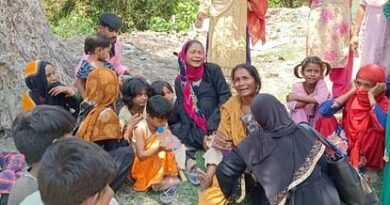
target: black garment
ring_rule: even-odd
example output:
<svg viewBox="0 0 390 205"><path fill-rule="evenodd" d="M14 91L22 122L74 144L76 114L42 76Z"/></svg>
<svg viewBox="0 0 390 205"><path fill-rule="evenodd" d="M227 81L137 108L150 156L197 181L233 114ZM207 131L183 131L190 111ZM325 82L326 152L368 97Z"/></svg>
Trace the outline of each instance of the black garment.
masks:
<svg viewBox="0 0 390 205"><path fill-rule="evenodd" d="M124 140L104 140L100 141L96 141L95 143L104 148L111 156L115 162L117 168L117 172L115 177L113 181L111 182L110 187L116 192L118 191L126 180L129 174L130 169L131 169L134 158L134 153L131 146Z"/></svg>
<svg viewBox="0 0 390 205"><path fill-rule="evenodd" d="M205 70L199 86L192 86L194 93L197 97L198 107L205 116L208 122L207 126L208 132L217 130L220 120L220 107L230 98L231 94L229 87L222 73L221 69L217 64L209 63L205 63ZM202 149L203 139L205 134L200 130L185 111L183 105L183 96L181 82L177 79L175 81L175 89L177 97L175 104L175 115L179 118L174 122L170 122L171 131L175 135L187 146L198 149Z"/></svg>
<svg viewBox="0 0 390 205"><path fill-rule="evenodd" d="M262 127L252 133L247 137L228 155L224 158L222 162L218 165L216 175L222 190L227 197L231 196L232 191L238 177L246 170L252 173L256 178L256 180L264 189L267 200L272 204L287 204L312 205L310 204L323 205L340 204L337 192L334 185L329 179L326 172L326 164L319 163L322 155L323 157L324 149L322 144L316 141L314 137L310 133L300 126L295 124L288 116L287 112L283 105L273 96L266 94L260 94L254 98L251 108L252 113L258 124Z"/></svg>
<svg viewBox="0 0 390 205"><path fill-rule="evenodd" d="M78 114L80 110L80 103L82 102L82 98L76 93L75 95L67 97L66 96L64 93L61 93L56 96L53 96L49 94L47 94L46 99L46 103L44 104L51 105L57 105L62 107L66 110L70 112L76 119L78 116ZM48 89L49 90L53 88L59 86L60 86L64 85L59 82L57 82L52 84L51 84Z"/></svg>

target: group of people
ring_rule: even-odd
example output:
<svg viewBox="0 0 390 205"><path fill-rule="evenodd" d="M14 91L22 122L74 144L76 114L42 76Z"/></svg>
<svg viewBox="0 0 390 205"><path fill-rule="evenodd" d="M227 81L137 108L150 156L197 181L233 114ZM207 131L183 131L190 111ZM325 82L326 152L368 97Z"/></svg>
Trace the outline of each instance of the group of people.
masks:
<svg viewBox="0 0 390 205"><path fill-rule="evenodd" d="M13 186L9 186L8 204L118 204L112 194L121 188L124 183L130 184L135 191L147 191L151 189L160 193L160 201L165 204L172 203L181 182L180 178L187 178L193 185L200 185L199 204L226 204L232 202L240 202L248 196L254 204L341 204L337 190L327 170L327 165L324 155L326 148L299 123L307 123L326 137L332 136L339 127L346 137L344 150L351 164L362 172L371 183L376 181L378 172L386 165L385 139L388 99L385 94L387 61L389 52L380 49L390 49L390 23L383 14L383 41L372 48L369 25L375 27L371 15L385 5L364 0L361 4L354 30L350 25L350 1L310 0L311 10L309 25L307 57L293 69L295 76L305 80L294 84L284 103L269 94L259 94L263 84L256 68L250 64L249 42L265 41L264 29L267 0L251 1L214 0L202 1L196 21L197 27L202 24L206 14L210 11L211 20L207 48L198 40L190 40L184 44L178 56L178 73L174 82L174 88L166 81L149 82L146 78L122 65L119 32L123 22L113 13L104 13L99 18L98 32L85 38L84 55L75 69L76 89L62 84L56 78L54 64L39 60L29 61L24 70L26 84L30 90L22 95L22 113L13 121L12 134L17 149L25 158L29 168L27 172L22 172L23 157L14 169L13 181L19 178ZM355 34L360 29L364 40L361 46L362 66L357 73L356 79L352 82L352 55L357 52ZM206 170L195 168L195 154L203 150ZM333 84L332 93L328 90L324 77L329 74ZM334 116L343 108L341 120ZM371 52L375 53L375 60L369 58ZM351 39L349 33L354 32Z"/></svg>

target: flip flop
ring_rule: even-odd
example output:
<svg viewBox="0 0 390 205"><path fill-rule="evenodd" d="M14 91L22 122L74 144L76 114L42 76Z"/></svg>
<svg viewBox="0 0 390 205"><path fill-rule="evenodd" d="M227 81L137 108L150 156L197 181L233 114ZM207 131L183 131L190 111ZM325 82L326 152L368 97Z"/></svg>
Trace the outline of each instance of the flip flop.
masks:
<svg viewBox="0 0 390 205"><path fill-rule="evenodd" d="M191 184L196 185L200 185L200 181L198 177L198 175L196 171L185 171L185 172L187 179Z"/></svg>
<svg viewBox="0 0 390 205"><path fill-rule="evenodd" d="M160 202L164 204L171 204L174 200L176 197L179 186L175 186L171 187L166 190L160 194Z"/></svg>

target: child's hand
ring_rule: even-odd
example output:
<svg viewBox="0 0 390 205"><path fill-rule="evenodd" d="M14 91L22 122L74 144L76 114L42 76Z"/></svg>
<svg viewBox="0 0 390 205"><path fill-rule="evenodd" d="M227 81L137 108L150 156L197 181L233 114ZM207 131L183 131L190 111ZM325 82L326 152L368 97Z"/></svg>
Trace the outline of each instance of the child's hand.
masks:
<svg viewBox="0 0 390 205"><path fill-rule="evenodd" d="M128 123L127 127L129 127L133 128L141 121L143 117L142 114L138 113L134 115L133 115Z"/></svg>
<svg viewBox="0 0 390 205"><path fill-rule="evenodd" d="M377 97L380 94L385 91L386 87L385 83L377 83L376 85L369 90L369 93L373 95L373 97Z"/></svg>
<svg viewBox="0 0 390 205"><path fill-rule="evenodd" d="M288 102L295 101L297 100L295 95L290 93L290 95L289 93L286 97L286 101Z"/></svg>

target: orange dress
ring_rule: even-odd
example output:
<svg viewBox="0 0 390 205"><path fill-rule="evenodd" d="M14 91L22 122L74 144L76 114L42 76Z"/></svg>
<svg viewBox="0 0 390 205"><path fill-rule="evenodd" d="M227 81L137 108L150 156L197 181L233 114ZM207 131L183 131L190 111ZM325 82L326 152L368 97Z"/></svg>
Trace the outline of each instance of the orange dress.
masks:
<svg viewBox="0 0 390 205"><path fill-rule="evenodd" d="M131 172L131 176L136 180L132 188L136 191L146 191L151 185L156 184L160 184L165 176L178 176L178 166L177 166L174 153L171 151L161 151L156 154L146 159L141 160L136 156L134 160ZM159 146L160 139L158 134L152 134L150 130L149 130L145 121L141 121L135 128L142 128L144 133L145 145L146 150Z"/></svg>

